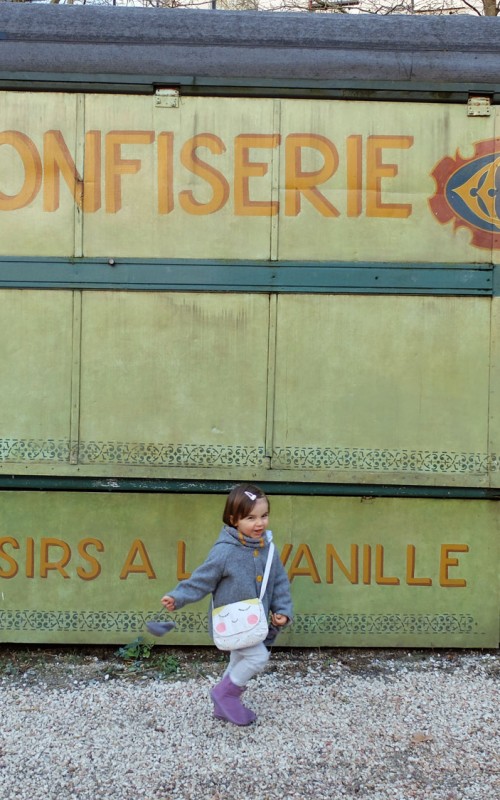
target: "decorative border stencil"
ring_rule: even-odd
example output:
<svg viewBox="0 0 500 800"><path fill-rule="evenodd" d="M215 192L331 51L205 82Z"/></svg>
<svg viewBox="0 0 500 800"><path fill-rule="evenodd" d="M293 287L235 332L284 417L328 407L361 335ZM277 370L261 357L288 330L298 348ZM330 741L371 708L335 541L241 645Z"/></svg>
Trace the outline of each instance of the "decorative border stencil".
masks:
<svg viewBox="0 0 500 800"><path fill-rule="evenodd" d="M293 634L314 634L333 633L339 635L374 634L428 634L447 633L474 634L478 624L471 614L416 614L395 614L297 615L294 619ZM139 633L144 630L146 621L157 618L156 612L73 611L69 610L41 611L37 610L2 610L0 614L0 630L22 631L35 630L58 632L94 632ZM176 613L175 618L177 633L194 633L207 634L207 613Z"/></svg>
<svg viewBox="0 0 500 800"><path fill-rule="evenodd" d="M354 448L284 447L275 449L273 455L273 467L280 468L355 470L382 472L421 472L486 474L500 469L500 456L495 454L436 451L394 450L379 448Z"/></svg>
<svg viewBox="0 0 500 800"><path fill-rule="evenodd" d="M198 466L264 466L265 448L244 445L178 444L110 442L91 441L87 442L72 442L68 440L42 439L21 439L8 438L0 440L0 463L69 462L71 454L78 453L78 464L181 467Z"/></svg>
<svg viewBox="0 0 500 800"><path fill-rule="evenodd" d="M136 465L171 466L262 466L264 462L265 451L264 446L256 447L241 445L228 446L205 444L173 444L139 443L135 444L107 442L85 442L79 444L79 464L113 464Z"/></svg>
<svg viewBox="0 0 500 800"><path fill-rule="evenodd" d="M68 462L70 458L70 440L45 439L28 439L6 438L0 440L0 462L19 463L41 462L45 461L56 462Z"/></svg>
<svg viewBox="0 0 500 800"><path fill-rule="evenodd" d="M309 634L320 633L351 634L394 634L465 633L472 634L477 624L472 616L468 614L438 614L434 615L418 614L350 614L346 615L299 615L294 617L293 632Z"/></svg>
<svg viewBox="0 0 500 800"><path fill-rule="evenodd" d="M68 463L72 455L79 459L72 462L84 465L111 465L177 467L268 467L263 446L196 444L135 443L90 441L77 443L67 440L0 438L0 463L28 463L47 462ZM289 446L274 448L271 469L293 469L386 472L399 472L483 475L500 471L500 454L473 453L440 451L396 450L381 448L330 448Z"/></svg>
<svg viewBox="0 0 500 800"><path fill-rule="evenodd" d="M21 609L9 611L5 610L0 611L0 630L31 631L36 630L58 632L115 632L124 633L144 631L146 622L158 616L153 611L144 613L133 611L116 612L110 611L87 611L65 610L42 611L38 610ZM189 633L207 633L207 615L203 613L178 613L175 618L177 628L180 632Z"/></svg>

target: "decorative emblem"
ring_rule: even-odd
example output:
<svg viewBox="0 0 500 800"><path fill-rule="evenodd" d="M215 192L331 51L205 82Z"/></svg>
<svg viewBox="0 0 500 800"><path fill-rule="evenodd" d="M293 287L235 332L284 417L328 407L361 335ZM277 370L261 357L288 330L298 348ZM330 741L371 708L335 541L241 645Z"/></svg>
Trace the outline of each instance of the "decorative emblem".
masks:
<svg viewBox="0 0 500 800"><path fill-rule="evenodd" d="M474 143L474 157L464 160L457 149L455 158L448 156L439 161L432 173L437 185L435 194L429 201L432 212L441 224L445 224L454 219L454 228L467 227L472 231L471 245L483 248L500 249L500 139L490 139Z"/></svg>

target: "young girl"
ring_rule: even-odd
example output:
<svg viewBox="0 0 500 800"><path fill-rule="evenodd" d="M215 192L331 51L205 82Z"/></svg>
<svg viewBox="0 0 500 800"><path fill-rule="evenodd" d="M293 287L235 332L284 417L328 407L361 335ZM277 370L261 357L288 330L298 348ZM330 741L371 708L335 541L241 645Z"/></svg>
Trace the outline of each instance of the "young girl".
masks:
<svg viewBox="0 0 500 800"><path fill-rule="evenodd" d="M227 499L223 516L224 525L216 542L210 551L204 563L195 570L189 579L181 581L175 589L164 596L161 601L164 607L169 611L181 608L185 605L199 600L211 592L214 608L245 599L259 596L272 534L267 528L270 506L268 499L261 489L251 484L242 484L233 488ZM211 691L215 716L238 725L248 725L255 721L256 715L242 703L241 697L249 680L266 666L270 654L264 642L248 647L232 651L229 663L221 681ZM271 625L277 630L291 621L292 609L289 580L275 548L266 590L262 600L266 613L271 612ZM210 608L209 615L210 634L212 629Z"/></svg>

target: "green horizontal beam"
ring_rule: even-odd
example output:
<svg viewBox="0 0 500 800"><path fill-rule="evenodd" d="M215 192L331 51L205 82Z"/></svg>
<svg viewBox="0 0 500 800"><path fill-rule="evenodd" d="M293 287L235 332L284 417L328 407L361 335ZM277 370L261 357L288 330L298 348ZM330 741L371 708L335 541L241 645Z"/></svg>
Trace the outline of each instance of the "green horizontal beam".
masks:
<svg viewBox="0 0 500 800"><path fill-rule="evenodd" d="M183 95L287 97L299 97L361 100L365 99L461 103L466 101L470 93L489 95L493 104L500 104L500 83L493 75L491 83L432 82L364 80L316 80L253 78L223 78L168 74L112 74L32 72L28 71L20 72L0 71L0 89L39 91L65 91L151 94L159 86L178 87Z"/></svg>
<svg viewBox="0 0 500 800"><path fill-rule="evenodd" d="M2 257L0 261L0 288L47 288L179 291L314 293L414 294L491 296L500 293L499 267L488 264L454 264L347 262L286 262L191 260L92 259L36 258Z"/></svg>
<svg viewBox="0 0 500 800"><path fill-rule="evenodd" d="M52 491L132 493L226 494L238 481L223 481L195 479L148 479L69 477L0 475L0 491L14 490L25 491ZM414 498L500 500L500 488L395 485L371 484L338 484L259 481L259 486L270 496L290 495L313 496L393 497Z"/></svg>

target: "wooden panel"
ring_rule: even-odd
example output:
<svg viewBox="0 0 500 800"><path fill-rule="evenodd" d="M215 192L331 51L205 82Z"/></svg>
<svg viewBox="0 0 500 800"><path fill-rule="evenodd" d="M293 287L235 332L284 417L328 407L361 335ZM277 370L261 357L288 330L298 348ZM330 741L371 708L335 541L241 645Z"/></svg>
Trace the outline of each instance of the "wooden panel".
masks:
<svg viewBox="0 0 500 800"><path fill-rule="evenodd" d="M435 475L438 482L468 485L486 485L488 462L488 411L490 299L483 298L363 297L280 296L278 304L277 365L274 450L273 467L330 471L333 476L356 482L383 481L386 476L396 476L400 483L418 481L419 476Z"/></svg>
<svg viewBox="0 0 500 800"><path fill-rule="evenodd" d="M497 116L468 118L464 105L299 99L180 97L177 107L160 107L152 96L1 92L2 131L0 135L0 233L3 255L84 256L101 258L230 259L349 262L490 263L499 241L494 189Z"/></svg>
<svg viewBox="0 0 500 800"><path fill-rule="evenodd" d="M269 304L268 296L118 293L85 293L83 305L80 460L84 463L118 464L179 467L186 466L258 466L264 460Z"/></svg>
<svg viewBox="0 0 500 800"><path fill-rule="evenodd" d="M99 131L106 151L107 167L101 174L103 185L101 209L85 217L85 255L89 256L189 258L245 258L268 259L270 252L271 221L268 210L259 209L256 204L260 202L268 206L271 193L273 147L251 149L251 160L266 163L259 176L250 181L246 210L237 211L235 172L241 177L244 167L235 167L235 137L244 134L257 134L258 141L261 132L273 133L273 101L247 99L182 98L179 108L157 108L152 97L102 96L87 96L85 109L86 129ZM245 193L245 183L243 177L238 183L240 194Z"/></svg>
<svg viewBox="0 0 500 800"><path fill-rule="evenodd" d="M395 498L333 498L272 496L271 521L275 541L290 578L295 610L294 626L280 637L280 646L473 647L496 647L498 643L498 564L499 518L494 502ZM3 642L124 643L144 634L145 619L164 615L159 598L203 561L219 531L225 496L150 494L3 492L0 522L0 629ZM209 644L207 625L208 598L174 613L178 628L164 642L170 644Z"/></svg>
<svg viewBox="0 0 500 800"><path fill-rule="evenodd" d="M70 434L72 360L72 329L73 297L71 292L12 290L2 290L0 294L0 384L2 388L0 395L0 462L8 469L12 470L12 462L24 465L39 462L67 462L69 458Z"/></svg>
<svg viewBox="0 0 500 800"><path fill-rule="evenodd" d="M470 228L456 226L447 208L447 219L440 219L428 203L436 192L437 184L432 174L437 164L446 158L451 168L453 158L472 159L475 155L475 143L479 140L491 140L495 133L491 117L468 118L464 105L363 102L283 100L281 106L281 130L283 142L289 141L289 154L281 161L280 202L283 208L288 200L288 210L280 219L279 259L378 261L411 261L436 262L489 261L491 256L491 237L480 247L472 245ZM304 187L313 186L298 197L299 208L294 211L290 188L293 184ZM288 166L288 179L283 173ZM307 142L309 133L314 137Z"/></svg>
<svg viewBox="0 0 500 800"><path fill-rule="evenodd" d="M78 99L76 95L57 93L1 92L0 97L0 110L2 130L0 134L0 231L1 253L11 255L66 256L81 255L75 225L76 210L72 189L61 174L74 176L75 168L82 170L83 151L77 138L78 120ZM73 187L74 183L70 176L69 184Z"/></svg>

